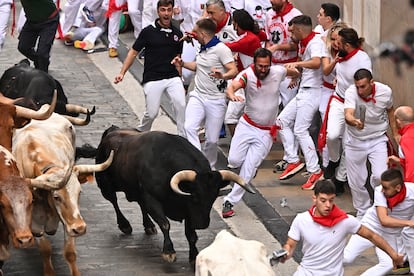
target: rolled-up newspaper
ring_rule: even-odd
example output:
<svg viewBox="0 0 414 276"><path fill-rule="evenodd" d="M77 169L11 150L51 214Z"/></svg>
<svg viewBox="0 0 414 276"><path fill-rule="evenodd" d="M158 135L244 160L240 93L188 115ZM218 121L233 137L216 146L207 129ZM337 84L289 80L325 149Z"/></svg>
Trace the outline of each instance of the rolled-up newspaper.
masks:
<svg viewBox="0 0 414 276"><path fill-rule="evenodd" d="M359 111L360 115L359 117L360 121L364 124L365 123L366 107L365 105L361 105L359 107Z"/></svg>

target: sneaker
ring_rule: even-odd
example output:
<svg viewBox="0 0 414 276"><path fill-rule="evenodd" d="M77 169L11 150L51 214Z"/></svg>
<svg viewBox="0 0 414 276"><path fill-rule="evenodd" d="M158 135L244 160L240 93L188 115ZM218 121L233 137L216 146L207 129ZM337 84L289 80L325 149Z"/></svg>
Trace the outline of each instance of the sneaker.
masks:
<svg viewBox="0 0 414 276"><path fill-rule="evenodd" d="M288 162L284 160L282 160L278 162L274 165L274 172L278 172L278 171L282 172L287 168Z"/></svg>
<svg viewBox="0 0 414 276"><path fill-rule="evenodd" d="M311 174L306 183L301 186L302 189L305 190L311 190L313 189L315 185L318 180L323 179L323 171L320 169L318 172L314 173Z"/></svg>
<svg viewBox="0 0 414 276"><path fill-rule="evenodd" d="M83 49L85 47L86 43L82 41L78 40L77 40L75 41L74 42L74 47L79 49Z"/></svg>
<svg viewBox="0 0 414 276"><path fill-rule="evenodd" d="M339 166L340 160L334 162L330 160L328 164L328 165L324 171L324 178L327 179L332 179L330 178L334 177L336 168Z"/></svg>
<svg viewBox="0 0 414 276"><path fill-rule="evenodd" d="M345 188L344 188L347 183L347 181L341 181L337 179L335 178L337 177L333 177L333 183L335 184L336 190L336 195L338 196L344 193L345 192Z"/></svg>
<svg viewBox="0 0 414 276"><path fill-rule="evenodd" d="M291 177L297 173L302 169L304 168L305 164L300 161L299 161L295 163L288 163L287 167L286 168L279 177L280 180L284 180L289 178L290 177Z"/></svg>
<svg viewBox="0 0 414 276"><path fill-rule="evenodd" d="M118 53L116 48L109 48L109 57L113 58L118 56Z"/></svg>
<svg viewBox="0 0 414 276"><path fill-rule="evenodd" d="M233 204L232 204L228 201L226 201L223 203L222 216L224 218L232 217L234 215Z"/></svg>
<svg viewBox="0 0 414 276"><path fill-rule="evenodd" d="M90 23L94 23L96 22L92 11L89 10L87 6L84 6L81 12L82 12L82 14L86 21Z"/></svg>
<svg viewBox="0 0 414 276"><path fill-rule="evenodd" d="M408 260L407 262L406 260L402 266L397 266L397 268L396 269L392 269L391 273L389 274L396 275L402 275L409 274L410 272L410 268Z"/></svg>

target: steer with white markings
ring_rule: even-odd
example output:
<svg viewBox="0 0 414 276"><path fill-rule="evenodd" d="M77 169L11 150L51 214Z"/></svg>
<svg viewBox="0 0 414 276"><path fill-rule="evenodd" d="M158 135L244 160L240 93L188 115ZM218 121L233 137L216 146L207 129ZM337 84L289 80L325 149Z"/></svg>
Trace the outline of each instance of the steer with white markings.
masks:
<svg viewBox="0 0 414 276"><path fill-rule="evenodd" d="M72 275L80 275L76 262L75 237L82 235L86 232L86 224L80 213L79 200L81 189L81 181L86 183L86 177L91 175L96 171L104 170L109 166L112 160L112 154L103 164L95 165L75 165L75 128L69 120L61 115L54 113L49 119L42 121L34 120L22 129L16 130L13 140L13 153L16 157L18 167L25 177L34 177L55 178L67 183L63 188L52 191L38 189L33 192L34 201L32 231L36 238L43 256L44 274L49 275L54 274L51 258L51 248L49 240L45 238L44 234L52 235L56 233L60 220L63 224L65 233L64 256L69 266Z"/></svg>
<svg viewBox="0 0 414 276"><path fill-rule="evenodd" d="M120 129L113 126L104 132L102 139L98 147L96 161L98 163L107 158L111 149L115 150L114 159L111 166L105 171L97 173L95 177L103 196L112 203L115 209L119 229L128 235L133 231L130 224L118 207L116 192L123 191L128 201L137 201L141 208L144 228L147 234L156 234L156 228L150 217L158 224L164 236L164 243L162 251L162 258L170 263L176 260L176 254L169 234L170 224L167 218L185 223L185 234L189 244L189 259L193 264L198 253L196 246L197 238L196 229L204 229L208 227L210 222L210 212L213 204L219 194L219 190L233 181L250 192L255 192L236 174L228 170L212 171L208 161L203 154L183 137L157 131L142 133L129 129Z"/></svg>
<svg viewBox="0 0 414 276"><path fill-rule="evenodd" d="M47 106L36 112L32 110L14 105L14 101L0 95L0 197L0 275L3 262L10 257L8 249L10 239L14 247L19 248L30 247L33 243L33 238L30 227L32 216L32 199L31 188L36 187L45 187L50 184L53 188L58 188L62 187L64 183L47 179L30 179L21 177L14 157L11 153L12 147L12 133L14 129L24 126L31 118L42 119L48 118L52 113L56 103L56 92L53 98L52 104Z"/></svg>

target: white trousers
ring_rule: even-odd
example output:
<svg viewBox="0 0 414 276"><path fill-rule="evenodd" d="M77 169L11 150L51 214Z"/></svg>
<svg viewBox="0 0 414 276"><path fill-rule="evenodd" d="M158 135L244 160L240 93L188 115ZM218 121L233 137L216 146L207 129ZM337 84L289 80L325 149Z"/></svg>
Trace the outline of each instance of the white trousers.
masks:
<svg viewBox="0 0 414 276"><path fill-rule="evenodd" d="M80 6L84 1L82 0L67 0L65 5L64 8L64 19L62 27L62 31L64 35L69 31L74 23L78 13Z"/></svg>
<svg viewBox="0 0 414 276"><path fill-rule="evenodd" d="M5 40L7 34L8 24L11 8L11 4L9 3L2 3L0 0L0 51L2 50Z"/></svg>
<svg viewBox="0 0 414 276"><path fill-rule="evenodd" d="M184 123L185 117L185 91L180 77L173 77L175 78L164 79L156 81L151 81L144 84L143 88L145 96L146 105L146 109L143 116L141 123L138 127L138 130L143 131L149 131L151 128L153 122L157 116L160 108L161 98L164 93L168 96L173 108L174 115L176 120L177 130L178 135L185 137Z"/></svg>
<svg viewBox="0 0 414 276"><path fill-rule="evenodd" d="M87 28L83 27L79 27L75 30L74 35L72 39L75 40L79 40L88 41L94 44L98 37L102 34L103 30L99 27L96 26L94 27Z"/></svg>
<svg viewBox="0 0 414 276"><path fill-rule="evenodd" d="M279 132L283 145L285 151L286 161L290 163L294 163L299 161L298 150L298 144L299 144L304 155L307 169L311 173L317 172L320 168L316 151L315 145L310 135L309 131L313 118L319 107L320 97L320 88L300 88L297 94L284 108L278 117L278 122L282 129Z"/></svg>
<svg viewBox="0 0 414 276"><path fill-rule="evenodd" d="M190 91L189 97L185 113L185 131L188 141L204 153L209 162L212 169L214 169L217 162L217 157L218 143L221 127L222 127L227 106L225 98L212 100L204 98L194 91ZM204 121L205 133L206 140L202 149L198 134L199 129L203 126Z"/></svg>
<svg viewBox="0 0 414 276"><path fill-rule="evenodd" d="M326 87L322 85L321 92L321 98L319 106L319 111L321 118L322 122L323 121L327 107L330 98L334 90ZM328 165L329 161L329 154L327 145L326 144L322 151L322 163L325 168Z"/></svg>
<svg viewBox="0 0 414 276"><path fill-rule="evenodd" d="M237 125L234 136L232 138L228 158L229 165L240 169L239 175L249 184L255 175L258 168L262 162L267 156L271 149L273 142L272 138L268 130L263 130L255 127L246 122L242 116L239 122ZM231 192L226 196L224 197L224 201L228 201L234 205L241 200L245 192L245 190L238 185L234 185Z"/></svg>
<svg viewBox="0 0 414 276"><path fill-rule="evenodd" d="M407 255L409 263L410 263L410 272L414 274L414 228L408 227L404 227L401 234L403 241L405 250L405 254ZM414 221L414 216L410 219Z"/></svg>
<svg viewBox="0 0 414 276"><path fill-rule="evenodd" d="M126 3L128 4L128 14L134 27L134 37L137 38L143 27L142 22L142 13L143 5L142 0L116 0L116 5L120 6ZM120 22L122 11L114 11L111 15L108 22L108 36L109 48L118 48L118 42ZM109 4L109 0L104 0L104 5L107 9Z"/></svg>
<svg viewBox="0 0 414 276"><path fill-rule="evenodd" d="M347 245L344 250L344 264L348 264L353 262L363 251L374 246L374 244L370 241L354 233L351 237ZM375 248L376 253L379 263L365 271L361 276L371 276L373 275L378 276L387 275L393 268L393 263L392 258L388 256L386 252L376 247ZM394 250L398 251L396 235L393 235L385 233L381 233L381 235L388 243Z"/></svg>
<svg viewBox="0 0 414 276"><path fill-rule="evenodd" d="M157 8L157 1L159 0L140 0L143 1L142 20L142 28L144 28L149 25L158 17Z"/></svg>
<svg viewBox="0 0 414 276"><path fill-rule="evenodd" d="M381 175L387 168L387 159L388 155L387 148L387 143L388 139L385 134L381 135L377 138L366 140L361 140L354 137L345 132L344 139L346 159L346 167L349 186L351 190L353 205L357 212L357 217L362 218L366 211L371 205L371 200L368 191L364 185L365 185L368 175L368 171L366 163L368 159L371 165L371 175L370 184L373 188L380 184L380 179Z"/></svg>

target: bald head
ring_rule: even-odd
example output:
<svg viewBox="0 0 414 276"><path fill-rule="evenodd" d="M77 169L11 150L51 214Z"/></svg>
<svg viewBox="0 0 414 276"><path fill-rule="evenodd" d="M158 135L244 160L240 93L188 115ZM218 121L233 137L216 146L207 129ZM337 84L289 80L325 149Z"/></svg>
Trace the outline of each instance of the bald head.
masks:
<svg viewBox="0 0 414 276"><path fill-rule="evenodd" d="M412 123L414 122L414 111L412 107L408 106L401 106L397 108L394 113L395 119L396 119L399 126L400 127L401 127L407 124Z"/></svg>

